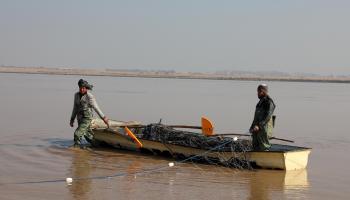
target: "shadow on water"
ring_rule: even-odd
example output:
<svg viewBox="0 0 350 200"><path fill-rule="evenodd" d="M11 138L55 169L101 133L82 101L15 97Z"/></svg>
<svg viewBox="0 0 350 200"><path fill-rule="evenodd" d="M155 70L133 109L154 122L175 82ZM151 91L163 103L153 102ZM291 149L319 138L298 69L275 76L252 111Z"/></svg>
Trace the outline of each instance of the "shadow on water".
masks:
<svg viewBox="0 0 350 200"><path fill-rule="evenodd" d="M46 145L39 145L23 144L19 144L13 143L15 144L0 144L1 147L29 147L44 148L48 146Z"/></svg>
<svg viewBox="0 0 350 200"><path fill-rule="evenodd" d="M50 147L52 147L67 148L73 145L73 143L72 139L68 139L56 138L46 138L41 140L49 144Z"/></svg>
<svg viewBox="0 0 350 200"><path fill-rule="evenodd" d="M73 141L72 140L57 138L47 138L43 139L40 139L40 141L44 142L44 144L40 144L16 143L12 143L0 144L0 146L7 147L28 147L43 148L52 147L65 148L69 147L73 145Z"/></svg>

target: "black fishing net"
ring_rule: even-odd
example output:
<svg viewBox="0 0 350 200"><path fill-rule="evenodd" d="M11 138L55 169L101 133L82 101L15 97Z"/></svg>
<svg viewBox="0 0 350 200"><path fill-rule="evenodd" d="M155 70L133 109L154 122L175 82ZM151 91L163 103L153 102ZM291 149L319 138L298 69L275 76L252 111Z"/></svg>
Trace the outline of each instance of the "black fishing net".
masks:
<svg viewBox="0 0 350 200"><path fill-rule="evenodd" d="M249 169L252 168L251 164L246 157L246 152L251 151L252 147L250 140L239 140L229 137L208 137L198 133L189 132L175 129L161 124L150 124L145 127L137 136L143 139L161 142L166 145L171 144L200 149L206 150L212 154L215 153L215 156L201 155L194 155L191 161L202 162L207 162L205 163L224 165L230 167ZM170 152L172 152L171 148L168 146ZM229 159L227 157L228 154L231 155Z"/></svg>

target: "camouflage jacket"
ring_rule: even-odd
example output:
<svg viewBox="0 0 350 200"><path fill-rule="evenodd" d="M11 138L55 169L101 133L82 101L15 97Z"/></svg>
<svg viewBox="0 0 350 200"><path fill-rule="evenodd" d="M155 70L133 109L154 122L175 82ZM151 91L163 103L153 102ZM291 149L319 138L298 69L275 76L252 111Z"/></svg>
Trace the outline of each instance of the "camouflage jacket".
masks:
<svg viewBox="0 0 350 200"><path fill-rule="evenodd" d="M77 117L78 121L78 122L83 118L92 118L93 116L92 108L99 116L99 117L103 118L105 117L103 113L99 107L93 95L88 91L87 93L81 96L79 92L75 93L74 98L74 102L73 109L71 117L71 122L74 121L75 117Z"/></svg>

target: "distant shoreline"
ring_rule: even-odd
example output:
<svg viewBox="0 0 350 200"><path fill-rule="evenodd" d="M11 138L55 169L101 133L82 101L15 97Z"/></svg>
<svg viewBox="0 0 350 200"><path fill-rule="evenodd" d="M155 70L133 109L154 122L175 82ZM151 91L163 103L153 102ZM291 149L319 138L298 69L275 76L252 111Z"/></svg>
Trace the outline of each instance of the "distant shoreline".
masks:
<svg viewBox="0 0 350 200"><path fill-rule="evenodd" d="M26 67L0 66L0 73L32 74L59 75L70 75L93 76L125 77L153 78L185 79L194 79L217 80L226 80L249 81L272 81L295 82L310 82L333 83L350 83L350 77L344 77L314 76L310 77L306 76L301 77L299 76L283 76L259 75L242 75L238 74L228 75L223 75L212 73L188 72L162 71L153 71L131 70L100 69L85 69L63 68L35 67Z"/></svg>

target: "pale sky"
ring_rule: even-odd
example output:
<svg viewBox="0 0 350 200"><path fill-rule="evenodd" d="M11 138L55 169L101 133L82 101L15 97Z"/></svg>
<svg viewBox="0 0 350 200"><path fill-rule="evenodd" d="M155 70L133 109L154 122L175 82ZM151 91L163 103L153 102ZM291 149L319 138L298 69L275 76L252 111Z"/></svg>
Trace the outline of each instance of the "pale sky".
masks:
<svg viewBox="0 0 350 200"><path fill-rule="evenodd" d="M182 0L48 0L0 0L0 65L70 67L91 68L140 69L156 69L184 71L205 71L228 70L301 72L324 74L350 74L350 1L330 0Z"/></svg>

